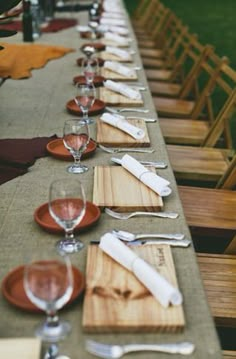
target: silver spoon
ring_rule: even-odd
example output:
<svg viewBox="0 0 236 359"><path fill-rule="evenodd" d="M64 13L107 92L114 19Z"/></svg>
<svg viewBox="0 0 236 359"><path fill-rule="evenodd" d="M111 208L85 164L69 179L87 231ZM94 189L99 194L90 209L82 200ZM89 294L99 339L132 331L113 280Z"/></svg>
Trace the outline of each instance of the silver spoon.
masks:
<svg viewBox="0 0 236 359"><path fill-rule="evenodd" d="M149 239L151 240L146 239L148 240L138 240L127 242L127 245L133 247L131 246L136 246L155 245L168 245L172 247L179 247L186 248L190 246L191 245L191 241L186 239L180 240L159 239L153 239L155 240ZM91 239L90 244L96 244L96 245L100 244L100 241L98 240L92 240Z"/></svg>
<svg viewBox="0 0 236 359"><path fill-rule="evenodd" d="M184 239L185 235L183 234L178 233L172 234L162 234L164 233L156 234L134 234L126 231L118 230L114 230L116 229L112 230L112 234L113 234L118 238L125 241L133 241L138 239L151 238L173 239L180 240Z"/></svg>

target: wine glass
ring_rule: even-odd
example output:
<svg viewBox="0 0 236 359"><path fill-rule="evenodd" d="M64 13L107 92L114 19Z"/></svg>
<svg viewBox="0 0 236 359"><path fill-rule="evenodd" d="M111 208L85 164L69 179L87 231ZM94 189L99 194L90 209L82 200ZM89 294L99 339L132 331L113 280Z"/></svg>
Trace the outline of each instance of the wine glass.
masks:
<svg viewBox="0 0 236 359"><path fill-rule="evenodd" d="M57 243L58 250L67 253L72 253L80 251L84 245L77 237L75 237L73 232L75 227L80 223L85 214L86 206L85 192L81 182L73 178L66 178L62 179L59 179L52 182L49 189L49 210L50 214L57 224L64 229L65 233L65 237Z"/></svg>
<svg viewBox="0 0 236 359"><path fill-rule="evenodd" d="M66 337L72 328L68 322L59 320L57 312L60 309L68 302L71 297L73 289L73 275L71 263L69 257L64 253L60 253L53 250L53 252L47 248L43 253L40 250L38 254L34 254L32 259L25 266L23 283L26 294L32 303L42 310L46 312L47 317L45 322L38 326L36 328L35 334L44 341L54 343Z"/></svg>
<svg viewBox="0 0 236 359"><path fill-rule="evenodd" d="M95 88L93 84L85 84L77 83L75 84L76 90L76 95L74 99L74 100L77 105L81 110L83 114L83 121L89 124L93 123L94 121L88 117L88 112L90 108L94 104L96 93Z"/></svg>
<svg viewBox="0 0 236 359"><path fill-rule="evenodd" d="M81 120L72 119L65 121L63 132L63 142L65 147L69 150L72 155L74 159L74 164L68 167L67 170L70 173L79 174L88 171L88 167L81 164L81 158L82 154L85 150L89 142L89 131L87 123Z"/></svg>
<svg viewBox="0 0 236 359"><path fill-rule="evenodd" d="M85 78L87 84L93 84L94 80L95 77L97 73L98 63L97 59L95 58L87 58L89 59L84 59L82 64L83 70L83 71Z"/></svg>
<svg viewBox="0 0 236 359"><path fill-rule="evenodd" d="M82 46L81 50L85 55L87 59L91 58L92 56L95 52L96 51L94 47L92 46L87 45L83 47Z"/></svg>
<svg viewBox="0 0 236 359"><path fill-rule="evenodd" d="M92 41L95 41L97 38L97 30L99 23L97 22L96 11L95 9L91 9L91 12L95 13L95 17L94 20L90 21L89 20L88 26L90 27L91 31L92 31L91 36Z"/></svg>

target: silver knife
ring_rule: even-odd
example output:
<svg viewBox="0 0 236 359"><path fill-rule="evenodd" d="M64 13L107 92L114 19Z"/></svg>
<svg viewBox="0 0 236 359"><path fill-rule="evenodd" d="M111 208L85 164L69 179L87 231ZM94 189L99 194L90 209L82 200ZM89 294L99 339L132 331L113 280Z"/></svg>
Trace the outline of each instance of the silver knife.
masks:
<svg viewBox="0 0 236 359"><path fill-rule="evenodd" d="M144 109L132 108L128 108L114 109L110 107L106 106L105 109L106 110L112 113L130 112L147 113L149 112L149 109Z"/></svg>
<svg viewBox="0 0 236 359"><path fill-rule="evenodd" d="M153 118L149 118L134 116L126 116L126 119L133 119L140 120L138 119L142 120L147 123L152 123L157 122L157 119Z"/></svg>
<svg viewBox="0 0 236 359"><path fill-rule="evenodd" d="M169 245L175 247L184 247L184 248L188 247L191 243L191 241L186 239L184 240L137 240L125 243L129 246L152 245L158 245L162 244ZM90 244L98 244L101 242L98 240L94 240L90 241Z"/></svg>
<svg viewBox="0 0 236 359"><path fill-rule="evenodd" d="M167 165L165 162L161 161L138 161L145 166L152 166L159 169L164 169L168 166ZM115 163L121 165L122 160L118 158L112 157L110 160Z"/></svg>

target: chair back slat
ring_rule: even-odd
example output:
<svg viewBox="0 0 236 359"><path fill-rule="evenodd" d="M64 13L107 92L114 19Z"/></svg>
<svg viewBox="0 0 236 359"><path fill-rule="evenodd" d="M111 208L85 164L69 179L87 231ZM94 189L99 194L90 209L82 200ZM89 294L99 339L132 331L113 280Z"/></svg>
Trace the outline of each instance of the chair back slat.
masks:
<svg viewBox="0 0 236 359"><path fill-rule="evenodd" d="M229 167L228 168L222 177L217 184L216 188L220 188L224 189L235 190L236 188L236 153L230 163Z"/></svg>
<svg viewBox="0 0 236 359"><path fill-rule="evenodd" d="M157 2L154 0L152 0L148 6L147 5L146 10L143 14L139 21L139 26L144 28L146 31L146 28L153 17L153 13L158 10L159 4L159 2Z"/></svg>
<svg viewBox="0 0 236 359"><path fill-rule="evenodd" d="M132 16L132 19L136 20L140 20L148 10L148 7L151 6L152 1L148 0L140 0L138 5L135 10ZM156 0L156 3L160 2L158 1L160 0Z"/></svg>

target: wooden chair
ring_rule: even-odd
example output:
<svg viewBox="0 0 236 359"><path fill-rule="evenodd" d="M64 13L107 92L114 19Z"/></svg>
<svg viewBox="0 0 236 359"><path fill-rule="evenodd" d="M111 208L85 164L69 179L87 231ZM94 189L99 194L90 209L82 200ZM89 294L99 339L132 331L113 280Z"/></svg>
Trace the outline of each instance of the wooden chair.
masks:
<svg viewBox="0 0 236 359"><path fill-rule="evenodd" d="M230 134L230 130L229 119L234 108L236 83L236 72L226 64L222 69L221 76L216 78L216 85L213 92L208 95L208 111L210 118L206 121L202 121L191 119L186 120L186 119L160 118L159 120L163 135L167 144L178 144L204 146L215 146L223 132L224 134L226 147L231 148L232 146ZM217 108L214 108L214 103L218 105Z"/></svg>
<svg viewBox="0 0 236 359"><path fill-rule="evenodd" d="M207 254L198 253L197 256L198 262L206 293L213 317L217 326L230 327L236 327L236 256L225 255Z"/></svg>
<svg viewBox="0 0 236 359"><path fill-rule="evenodd" d="M221 76L221 72L224 66L229 61L224 57L220 58L213 52L208 54L207 61L202 61L191 81L192 88L188 87L187 91L179 97L175 99L164 97L153 97L154 104L157 112L162 117L194 119L201 118L209 118L210 115L208 105L209 95L213 90L216 85L216 79ZM173 76L173 73L168 74L168 71L158 70L154 70L158 71L158 76L164 80ZM188 98L194 90L198 92L195 101ZM153 71L153 70L145 70L148 71Z"/></svg>
<svg viewBox="0 0 236 359"><path fill-rule="evenodd" d="M232 350L223 350L223 359L231 359L236 358L236 351Z"/></svg>
<svg viewBox="0 0 236 359"><path fill-rule="evenodd" d="M182 21L175 15L172 11L168 10L163 20L155 39L155 45L152 50L157 50L159 54L157 58L151 57L149 56L149 52L150 48L147 48L148 44L147 39L141 40L138 41L140 53L142 58L143 65L145 69L151 69L166 68L173 67L175 60L176 62L177 55L176 55L179 49L182 38L187 31L189 27L183 25ZM144 45L141 43L144 42ZM159 47L159 49L156 48Z"/></svg>
<svg viewBox="0 0 236 359"><path fill-rule="evenodd" d="M234 151L232 148L232 142L230 136L228 135L229 129L229 120L235 115L236 101L236 89L235 89L220 113L218 120L213 123L212 132L205 138L204 147L185 146L171 145L167 145L167 149L172 166L176 179L179 184L183 184L214 187L218 181L222 181L225 176L228 177L228 172L232 171L232 181L234 184L234 171L232 167L232 163L235 164L234 159L231 161ZM222 133L225 133L224 140L224 145L228 147L223 148L215 147L220 141Z"/></svg>
<svg viewBox="0 0 236 359"><path fill-rule="evenodd" d="M142 6L142 14L138 19L132 20L132 25L137 38L140 36L140 37L144 36L144 37L148 35L148 40L152 39L151 35L152 31L155 26L156 14L158 13L159 8L161 12L164 7L164 6L160 1L156 0L150 0L148 1L143 1Z"/></svg>
<svg viewBox="0 0 236 359"><path fill-rule="evenodd" d="M145 32L141 33L136 32L136 36L140 53L142 56L142 51L146 49L146 50L151 49L162 48L164 45L166 39L165 35L166 27L170 15L173 14L170 9L159 3L159 5L154 7L154 9L151 13L151 18L145 28Z"/></svg>
<svg viewBox="0 0 236 359"><path fill-rule="evenodd" d="M232 240L229 244L224 251L225 254L232 254L236 255L236 235L235 235Z"/></svg>
<svg viewBox="0 0 236 359"><path fill-rule="evenodd" d="M172 48L168 52L168 57L172 59L167 62L167 65L170 61L173 66L171 70L167 68L163 69L155 70L155 73L164 81L149 80L149 87L153 96L166 97L182 99L189 97L192 99L199 97L199 92L197 80L203 63L207 61L207 59L214 50L212 46L208 45L204 46L198 41L196 35L189 34L187 27L179 27L179 34ZM165 78L170 80L164 82Z"/></svg>
<svg viewBox="0 0 236 359"><path fill-rule="evenodd" d="M186 186L178 186L179 193L187 223L190 229L193 238L196 251L218 253L224 252L228 254L235 253L236 249L235 241L236 241L236 184L236 154L228 168L218 182L215 188L206 188Z"/></svg>
<svg viewBox="0 0 236 359"><path fill-rule="evenodd" d="M142 18L147 10L148 6L150 6L151 2L150 0L139 0L139 2L136 8L131 17L131 19L132 23L139 22ZM158 2L158 0L155 1Z"/></svg>

